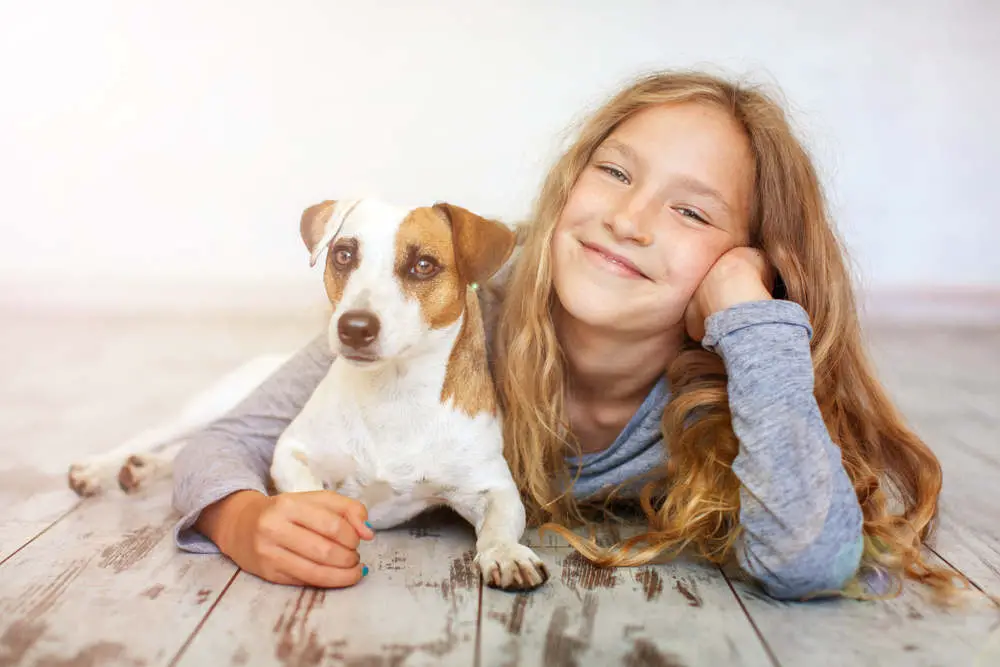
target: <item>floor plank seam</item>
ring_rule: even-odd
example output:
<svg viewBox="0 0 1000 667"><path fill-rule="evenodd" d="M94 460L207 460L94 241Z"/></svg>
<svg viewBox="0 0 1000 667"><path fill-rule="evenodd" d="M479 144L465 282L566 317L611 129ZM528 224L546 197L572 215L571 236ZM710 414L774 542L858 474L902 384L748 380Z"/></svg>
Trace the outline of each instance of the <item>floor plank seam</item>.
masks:
<svg viewBox="0 0 1000 667"><path fill-rule="evenodd" d="M167 663L167 667L175 667L179 662L213 612L242 570L238 567L217 597L172 659Z"/></svg>
<svg viewBox="0 0 1000 667"><path fill-rule="evenodd" d="M966 574L952 563L933 547L927 546L928 550L930 551L953 570L961 575L977 590L981 593L996 606L1000 608L1000 599L992 595L988 592L970 576Z"/></svg>
<svg viewBox="0 0 1000 667"><path fill-rule="evenodd" d="M480 572L479 579L477 616L475 640L474 641L474 667L481 667L481 646L482 626L483 604L483 592L484 584L482 575Z"/></svg>
<svg viewBox="0 0 1000 667"><path fill-rule="evenodd" d="M762 645L769 659L774 667L781 667L780 663L772 649L738 593L732 583L729 577L721 568L717 566L718 571L722 575L738 604L742 610Z"/></svg>
<svg viewBox="0 0 1000 667"><path fill-rule="evenodd" d="M20 552L26 548L76 510L82 503L78 502L54 520L48 525L20 546L7 556L0 560L0 567L1 567Z"/></svg>

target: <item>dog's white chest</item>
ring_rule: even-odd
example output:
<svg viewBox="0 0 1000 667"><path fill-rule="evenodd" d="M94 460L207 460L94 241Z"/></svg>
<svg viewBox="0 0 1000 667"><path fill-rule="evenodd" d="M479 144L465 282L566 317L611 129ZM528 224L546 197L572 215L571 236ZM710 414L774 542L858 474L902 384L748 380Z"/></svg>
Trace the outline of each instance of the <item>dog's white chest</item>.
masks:
<svg viewBox="0 0 1000 667"><path fill-rule="evenodd" d="M296 486L290 479L280 480L281 457L289 457L308 467L312 477L328 489L365 503L371 523L377 527L398 523L431 506L444 503L467 490L473 494L507 476L502 457L502 436L498 421L491 415L470 417L440 402L440 385L431 373L394 377L352 372L349 366L337 362L282 437L275 452L275 480L280 487Z"/></svg>

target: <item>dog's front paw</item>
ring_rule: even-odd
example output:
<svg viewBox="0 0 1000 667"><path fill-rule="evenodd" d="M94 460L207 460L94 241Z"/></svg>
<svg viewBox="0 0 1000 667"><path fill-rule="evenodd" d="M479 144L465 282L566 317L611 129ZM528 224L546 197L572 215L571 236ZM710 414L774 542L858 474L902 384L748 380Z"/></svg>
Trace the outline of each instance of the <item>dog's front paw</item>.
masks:
<svg viewBox="0 0 1000 667"><path fill-rule="evenodd" d="M70 466L68 473L68 486L81 497L92 496L101 492L103 484L103 471L100 466L91 464L74 464Z"/></svg>
<svg viewBox="0 0 1000 667"><path fill-rule="evenodd" d="M545 565L532 549L519 543L498 544L485 548L476 555L475 562L482 573L484 580L488 586L505 590L522 591L532 590L540 586L548 580L549 574Z"/></svg>

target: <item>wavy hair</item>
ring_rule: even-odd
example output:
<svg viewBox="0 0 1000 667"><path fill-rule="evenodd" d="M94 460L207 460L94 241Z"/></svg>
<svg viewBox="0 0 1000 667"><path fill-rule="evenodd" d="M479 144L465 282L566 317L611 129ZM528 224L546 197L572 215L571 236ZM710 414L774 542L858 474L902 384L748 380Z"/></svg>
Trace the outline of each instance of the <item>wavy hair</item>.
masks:
<svg viewBox="0 0 1000 667"><path fill-rule="evenodd" d="M572 145L559 158L546 177L524 235L517 262L511 268L497 324L495 370L504 413L505 454L526 506L530 524L560 533L584 556L599 566L639 565L689 548L711 562L722 564L732 559L739 534L740 483L730 467L738 452L727 397L727 376L722 360L690 339L666 370L672 396L664 411L662 429L669 455L658 475L643 484L639 502L649 524L644 533L606 548L568 529L571 524L589 523L569 488L572 481L564 456L578 450L567 420L565 362L552 320L554 294L550 253L552 233L571 190L596 148L621 122L651 105L694 103L713 106L729 112L747 135L756 169L750 218L750 245L763 251L781 278L787 297L807 311L814 333L811 343L816 400L832 439L838 445L864 515L864 563L929 584L941 591L953 590L956 573L929 565L920 552L933 527L942 480L941 466L932 451L906 425L875 376L863 346L856 305L842 247L830 223L822 188L809 155L795 135L781 106L765 92L704 73L664 72L642 77L611 98L585 121Z"/></svg>

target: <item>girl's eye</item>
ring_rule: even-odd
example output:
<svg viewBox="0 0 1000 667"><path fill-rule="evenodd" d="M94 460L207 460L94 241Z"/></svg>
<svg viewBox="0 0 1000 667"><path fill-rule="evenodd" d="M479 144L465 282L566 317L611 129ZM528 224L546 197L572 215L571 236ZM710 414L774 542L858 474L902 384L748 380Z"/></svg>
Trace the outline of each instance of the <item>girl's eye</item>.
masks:
<svg viewBox="0 0 1000 667"><path fill-rule="evenodd" d="M707 220L696 211L692 209L684 207L681 207L677 209L683 216L688 217L694 220L703 224L708 224Z"/></svg>
<svg viewBox="0 0 1000 667"><path fill-rule="evenodd" d="M629 182L628 175L624 172L616 167L608 165L600 165L598 168L607 173L617 180L627 184Z"/></svg>

